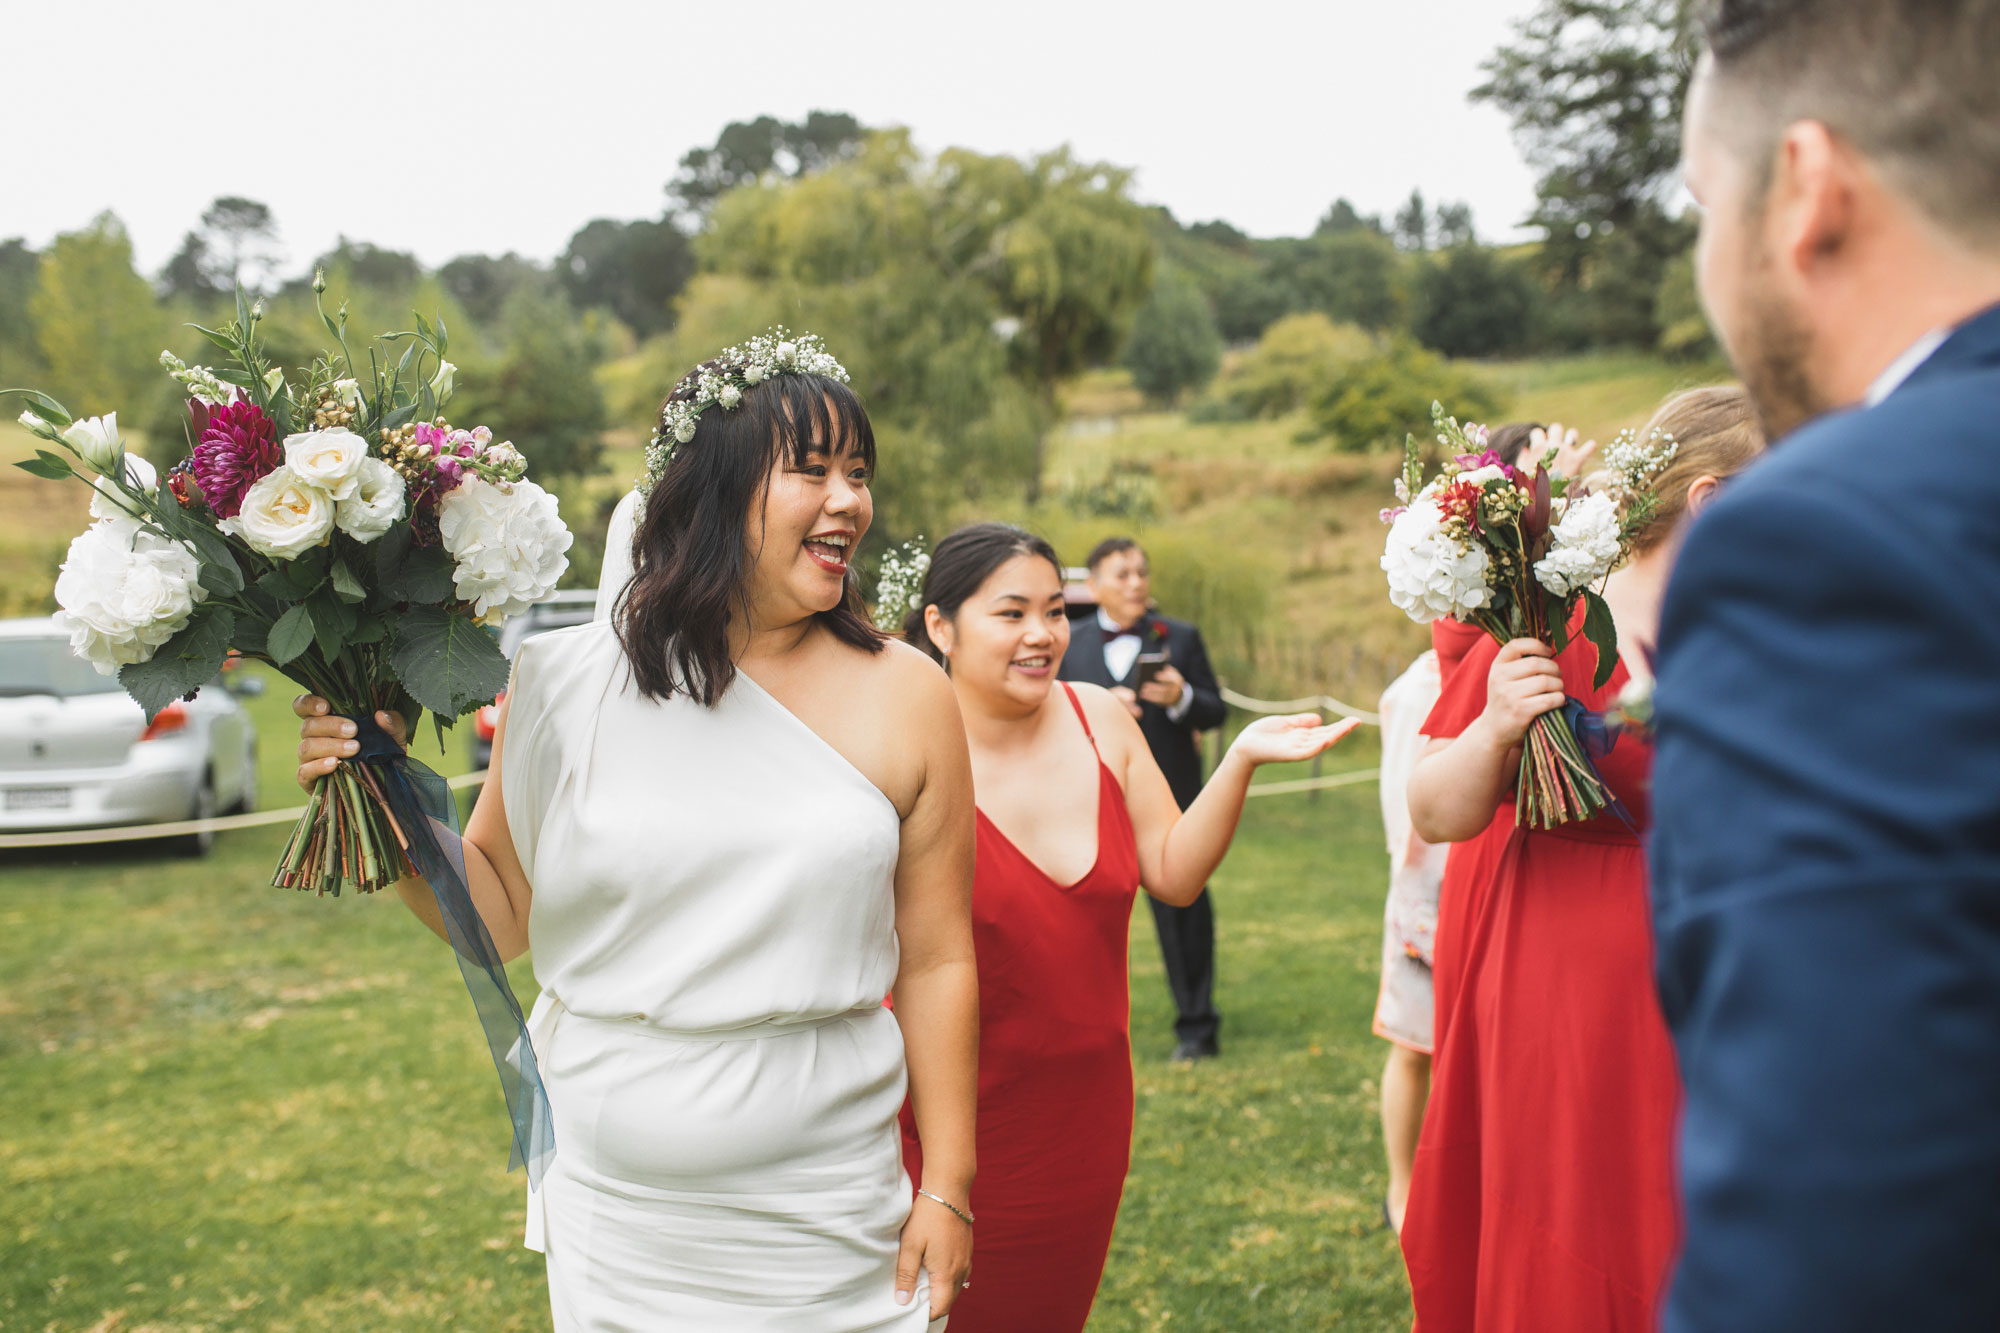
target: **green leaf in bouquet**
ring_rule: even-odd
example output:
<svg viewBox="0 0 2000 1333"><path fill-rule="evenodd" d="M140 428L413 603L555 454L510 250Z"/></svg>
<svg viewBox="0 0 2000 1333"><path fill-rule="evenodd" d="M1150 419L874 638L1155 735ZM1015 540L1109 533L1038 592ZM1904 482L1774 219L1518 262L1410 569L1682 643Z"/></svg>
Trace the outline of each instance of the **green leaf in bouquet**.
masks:
<svg viewBox="0 0 2000 1333"><path fill-rule="evenodd" d="M211 606L200 609L184 628L159 648L150 661L124 666L119 673L119 682L144 709L149 723L164 708L214 679L226 658L235 626L234 615L225 607Z"/></svg>
<svg viewBox="0 0 2000 1333"><path fill-rule="evenodd" d="M323 659L331 664L346 645L346 634L355 624L355 611L335 597L330 588L323 587L306 602L310 612L315 639Z"/></svg>
<svg viewBox="0 0 2000 1333"><path fill-rule="evenodd" d="M1587 609L1582 633L1597 649L1597 661L1594 682L1595 688L1602 689L1608 684L1617 667L1619 656L1617 633L1610 609L1601 596L1594 591L1586 590L1582 594Z"/></svg>
<svg viewBox="0 0 2000 1333"><path fill-rule="evenodd" d="M399 427L415 419L421 407L420 403L412 402L390 411L382 418L379 429L387 431Z"/></svg>
<svg viewBox="0 0 2000 1333"><path fill-rule="evenodd" d="M398 620L390 662L402 684L419 704L445 719L457 717L475 707L488 703L507 685L509 666L491 635L468 618L429 606L414 609Z"/></svg>
<svg viewBox="0 0 2000 1333"><path fill-rule="evenodd" d="M306 605L302 602L288 608L271 627L267 641L269 656L276 665L283 666L298 658L311 645L314 638L314 626Z"/></svg>
<svg viewBox="0 0 2000 1333"><path fill-rule="evenodd" d="M237 618L232 641L236 650L247 656L267 655L269 626L261 620L247 616Z"/></svg>
<svg viewBox="0 0 2000 1333"><path fill-rule="evenodd" d="M245 587L234 549L226 538L207 523L189 516L172 503L156 507L155 520L168 536L186 543L196 552L201 564L200 581L205 588L224 596L233 596Z"/></svg>
<svg viewBox="0 0 2000 1333"><path fill-rule="evenodd" d="M363 614L356 628L346 636L350 645L367 645L382 642L388 637L388 624L381 615Z"/></svg>
<svg viewBox="0 0 2000 1333"><path fill-rule="evenodd" d="M0 390L0 397L18 395L24 398L35 413L59 431L72 424L73 419L64 406L56 400L40 391L23 388Z"/></svg>
<svg viewBox="0 0 2000 1333"><path fill-rule="evenodd" d="M1559 654L1568 647L1570 640L1570 604L1566 599L1540 591L1543 602L1543 616L1546 627L1546 639L1553 651Z"/></svg>
<svg viewBox="0 0 2000 1333"><path fill-rule="evenodd" d="M59 456L48 451L37 449L37 458L15 462L15 466L38 477L53 480L61 480L76 475L71 465Z"/></svg>
<svg viewBox="0 0 2000 1333"><path fill-rule="evenodd" d="M213 373L217 379L240 389L248 390L258 382L253 376L239 368L226 366L213 369Z"/></svg>
<svg viewBox="0 0 2000 1333"><path fill-rule="evenodd" d="M239 351L237 340L231 335L196 324L188 325L217 346L233 355ZM236 382L228 378L228 368L216 368L216 375L228 382Z"/></svg>
<svg viewBox="0 0 2000 1333"><path fill-rule="evenodd" d="M341 601L348 603L359 603L367 598L367 590L349 566L344 558L336 557L332 564L330 574L334 591Z"/></svg>
<svg viewBox="0 0 2000 1333"><path fill-rule="evenodd" d="M378 584L384 596L397 603L432 604L449 599L455 591L453 562L441 546L415 546L408 525L398 525L375 543Z"/></svg>

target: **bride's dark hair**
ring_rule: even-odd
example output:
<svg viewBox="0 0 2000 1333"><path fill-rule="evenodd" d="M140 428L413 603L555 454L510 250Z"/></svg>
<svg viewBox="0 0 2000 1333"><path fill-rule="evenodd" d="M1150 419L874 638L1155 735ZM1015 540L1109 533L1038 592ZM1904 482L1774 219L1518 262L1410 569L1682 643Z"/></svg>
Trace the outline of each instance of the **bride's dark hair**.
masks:
<svg viewBox="0 0 2000 1333"><path fill-rule="evenodd" d="M746 547L752 506L762 502L773 466L781 456L802 467L816 439L827 454L853 454L873 471L877 449L867 414L848 386L826 376L786 373L746 390L733 411L714 404L701 413L693 439L679 446L653 487L635 526L634 577L620 597L613 623L638 688L647 698L664 699L681 692L712 707L735 678L728 633L732 617L747 614L749 556ZM814 617L841 641L870 652L882 651L885 638L870 621L852 568L841 604ZM666 403L690 399L700 369L720 370L720 362L711 362L683 379Z"/></svg>
<svg viewBox="0 0 2000 1333"><path fill-rule="evenodd" d="M1020 555L1044 558L1054 567L1060 582L1065 572L1054 548L1044 538L1013 525L997 522L982 522L959 528L941 541L933 551L917 604L904 619L903 639L949 669L945 655L930 637L925 621L925 608L935 605L945 619L954 619L965 601L974 595L994 571Z"/></svg>

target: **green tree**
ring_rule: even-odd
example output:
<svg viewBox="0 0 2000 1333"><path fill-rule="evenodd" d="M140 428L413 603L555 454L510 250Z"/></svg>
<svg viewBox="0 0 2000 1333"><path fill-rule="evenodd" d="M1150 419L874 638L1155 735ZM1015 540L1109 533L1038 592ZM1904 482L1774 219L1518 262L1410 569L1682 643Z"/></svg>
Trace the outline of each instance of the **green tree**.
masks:
<svg viewBox="0 0 2000 1333"><path fill-rule="evenodd" d="M681 325L660 342L662 383L723 345L776 320L821 333L847 365L885 447L878 509L890 534L935 531L960 506L993 497L1033 493L1039 483L1041 436L1058 380L1084 365L1111 360L1150 287L1154 243L1146 212L1126 198L1124 174L1056 154L1030 162L951 149L932 161L915 152L905 131L879 132L853 157L795 180L768 177L720 198L695 246L704 268L681 302Z"/></svg>
<svg viewBox="0 0 2000 1333"><path fill-rule="evenodd" d="M1362 215L1350 201L1343 197L1336 200L1319 220L1315 228L1314 235L1326 235L1359 230L1365 230L1383 234L1385 229L1378 215Z"/></svg>
<svg viewBox="0 0 2000 1333"><path fill-rule="evenodd" d="M1464 420L1482 420L1499 409L1491 389L1481 380L1402 335L1396 335L1376 354L1348 364L1314 394L1309 411L1315 428L1348 452L1364 452L1380 446L1402 444L1409 434L1425 437L1430 432L1432 402L1442 402L1450 413Z"/></svg>
<svg viewBox="0 0 2000 1333"><path fill-rule="evenodd" d="M30 312L30 302L37 285L39 257L20 237L0 243L0 387L23 385L39 381L43 375Z"/></svg>
<svg viewBox="0 0 2000 1333"><path fill-rule="evenodd" d="M279 266L278 231L272 210L263 203L238 196L225 196L216 198L201 216L199 234L207 262L206 275L211 286L231 293L239 286L250 291L264 291Z"/></svg>
<svg viewBox="0 0 2000 1333"><path fill-rule="evenodd" d="M1398 327L1403 321L1407 298L1404 279L1405 259L1386 236L1362 227L1303 239L1268 242L1268 279L1291 293L1290 308L1295 311L1318 310L1337 322L1349 322L1373 331Z"/></svg>
<svg viewBox="0 0 2000 1333"><path fill-rule="evenodd" d="M1428 207L1420 189L1413 189L1412 194L1396 215L1393 228L1393 236L1398 246L1406 250L1419 252L1427 250L1430 245L1432 225Z"/></svg>
<svg viewBox="0 0 2000 1333"><path fill-rule="evenodd" d="M1186 391L1203 387L1218 371L1223 346L1206 299L1194 282L1172 271L1161 273L1147 302L1137 312L1123 358L1136 386L1156 403L1171 404Z"/></svg>
<svg viewBox="0 0 2000 1333"><path fill-rule="evenodd" d="M1459 244L1419 272L1415 285L1415 335L1427 346L1452 357L1480 357L1528 351L1534 340L1539 290L1519 264L1503 261L1493 250L1473 244Z"/></svg>
<svg viewBox="0 0 2000 1333"><path fill-rule="evenodd" d="M48 388L75 414L114 412L133 400L158 371L157 356L166 330L148 283L133 270L131 245L122 223L108 211L99 215L87 229L58 236L40 259L36 289L29 302L29 314L48 376Z"/></svg>
<svg viewBox="0 0 2000 1333"><path fill-rule="evenodd" d="M1487 80L1471 95L1508 113L1529 163L1539 172L1537 209L1531 221L1545 230L1544 259L1570 307L1570 323L1581 338L1651 344L1658 335L1652 303L1667 262L1690 244L1689 228L1668 210L1679 159L1679 119L1692 66L1691 0L1547 0L1517 27L1515 37L1484 64Z"/></svg>
<svg viewBox="0 0 2000 1333"><path fill-rule="evenodd" d="M348 283L380 292L400 292L415 287L425 277L422 265L413 254L378 247L368 242L351 240L343 235L338 238L336 247L316 258L312 267L331 275L337 270L345 276ZM303 291L309 288L310 274L287 284L289 291Z"/></svg>
<svg viewBox="0 0 2000 1333"><path fill-rule="evenodd" d="M1720 356L1720 350L1699 297L1693 253L1686 253L1668 263L1656 296L1655 319L1660 329L1659 351L1671 359L1685 361L1712 359Z"/></svg>
<svg viewBox="0 0 2000 1333"><path fill-rule="evenodd" d="M693 242L672 220L621 222L598 218L574 233L555 267L572 302L580 309L606 309L641 338L668 331L674 324L676 300L696 269Z"/></svg>
<svg viewBox="0 0 2000 1333"><path fill-rule="evenodd" d="M1435 233L1438 246L1447 249L1476 242L1476 235L1472 210L1468 204L1461 201L1440 203L1435 214Z"/></svg>
<svg viewBox="0 0 2000 1333"><path fill-rule="evenodd" d="M575 316L559 294L524 286L509 300L503 319L508 347L498 366L485 373L468 367L449 409L455 423L484 424L519 447L536 479L588 475L599 470L606 417L605 401L593 375L596 357Z"/></svg>
<svg viewBox="0 0 2000 1333"><path fill-rule="evenodd" d="M526 289L544 289L555 280L549 270L538 263L510 252L498 257L474 254L456 257L441 267L436 276L441 285L482 330L497 330L508 302L516 293Z"/></svg>
<svg viewBox="0 0 2000 1333"><path fill-rule="evenodd" d="M851 114L811 111L803 122L787 123L768 116L727 125L712 147L692 149L682 158L679 172L666 188L672 205L692 215L704 215L725 193L771 176L796 179L851 157L859 150L869 132Z"/></svg>

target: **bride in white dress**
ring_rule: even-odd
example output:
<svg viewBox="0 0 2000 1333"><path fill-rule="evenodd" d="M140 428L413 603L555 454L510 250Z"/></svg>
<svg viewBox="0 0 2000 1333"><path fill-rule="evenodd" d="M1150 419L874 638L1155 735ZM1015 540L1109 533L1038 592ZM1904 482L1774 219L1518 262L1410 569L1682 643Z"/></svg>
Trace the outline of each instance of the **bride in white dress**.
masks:
<svg viewBox="0 0 2000 1333"><path fill-rule="evenodd" d="M606 564L616 615L524 643L494 739L494 770L467 824L464 847L473 896L503 958L531 949L541 992L529 1026L554 1115L555 1155L529 1203L528 1245L545 1251L557 1333L741 1330L828 1333L937 1330L969 1271L977 1015L970 919L974 806L963 731L949 686L924 657L869 627L848 566L871 517L872 430L836 363L805 341L754 340L693 372L664 406L643 509L628 501ZM351 726L305 697L300 779L308 784L352 752ZM925 1146L924 1180L913 1186L902 1170L896 1116L908 1086ZM414 912L439 929L429 889L412 879L398 886ZM627 551L637 566L621 598Z"/></svg>

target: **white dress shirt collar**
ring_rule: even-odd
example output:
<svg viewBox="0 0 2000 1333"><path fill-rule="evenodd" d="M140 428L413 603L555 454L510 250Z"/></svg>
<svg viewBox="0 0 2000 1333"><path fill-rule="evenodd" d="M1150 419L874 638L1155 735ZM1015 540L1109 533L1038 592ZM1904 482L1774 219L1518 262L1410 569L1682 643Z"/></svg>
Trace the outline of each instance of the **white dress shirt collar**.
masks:
<svg viewBox="0 0 2000 1333"><path fill-rule="evenodd" d="M1948 340L1954 330L1948 328L1938 328L1925 333L1884 370L1869 387L1864 402L1869 407L1876 406L1898 389Z"/></svg>

